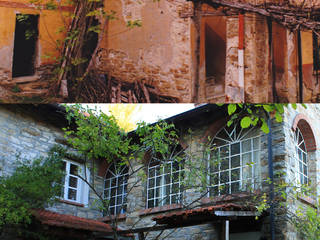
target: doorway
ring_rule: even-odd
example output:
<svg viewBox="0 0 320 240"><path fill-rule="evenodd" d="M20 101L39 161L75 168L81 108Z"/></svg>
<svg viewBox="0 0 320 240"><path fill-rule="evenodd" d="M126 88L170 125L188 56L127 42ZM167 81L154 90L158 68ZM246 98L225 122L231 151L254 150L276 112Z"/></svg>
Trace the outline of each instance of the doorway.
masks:
<svg viewBox="0 0 320 240"><path fill-rule="evenodd" d="M16 21L15 34L14 45L13 62L12 77L31 76L35 74L36 47L39 33L38 28L39 15L21 14L16 14Z"/></svg>

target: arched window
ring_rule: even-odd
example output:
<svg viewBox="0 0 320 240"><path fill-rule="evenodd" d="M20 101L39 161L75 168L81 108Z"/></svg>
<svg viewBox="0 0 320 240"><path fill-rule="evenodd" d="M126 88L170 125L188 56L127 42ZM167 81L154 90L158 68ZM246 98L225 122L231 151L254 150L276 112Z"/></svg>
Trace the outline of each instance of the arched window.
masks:
<svg viewBox="0 0 320 240"><path fill-rule="evenodd" d="M303 114L299 113L294 118L292 127L294 134L294 138L295 152L294 156L295 166L294 173L295 171L295 179L296 179L295 183L299 185L309 184L311 187L316 188L317 178L317 171L318 173L316 156L314 153L317 148L313 130L311 125L309 123L308 117Z"/></svg>
<svg viewBox="0 0 320 240"><path fill-rule="evenodd" d="M295 155L297 167L296 170L297 176L296 176L298 184L308 184L308 168L307 151L305 141L303 136L298 126L295 131L294 141L295 143Z"/></svg>
<svg viewBox="0 0 320 240"><path fill-rule="evenodd" d="M147 195L147 208L151 208L164 205L178 203L180 202L182 195L181 183L183 178L182 173L183 171L182 164L175 161L167 161L161 164L160 162L155 160L151 160L148 167Z"/></svg>
<svg viewBox="0 0 320 240"><path fill-rule="evenodd" d="M210 174L209 178L210 184L210 195L213 196L224 194L229 194L241 191L247 191L254 188L256 183L259 178L259 164L260 156L260 129L255 127L247 128L241 128L238 124L234 124L229 127L226 126L217 133L213 141L212 151L209 162Z"/></svg>
<svg viewBox="0 0 320 240"><path fill-rule="evenodd" d="M126 200L127 190L128 170L128 166L119 166L118 164L112 163L108 169L105 177L104 184L104 198L109 201L109 210L111 215L115 215L121 213L125 213L126 211L126 206L127 198Z"/></svg>

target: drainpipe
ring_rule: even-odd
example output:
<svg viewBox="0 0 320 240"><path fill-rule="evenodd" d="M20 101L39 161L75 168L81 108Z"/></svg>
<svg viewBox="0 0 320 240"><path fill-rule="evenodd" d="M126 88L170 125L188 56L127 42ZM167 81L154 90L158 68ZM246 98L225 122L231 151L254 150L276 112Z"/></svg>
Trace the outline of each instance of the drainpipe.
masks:
<svg viewBox="0 0 320 240"><path fill-rule="evenodd" d="M267 112L267 121L269 130L268 137L268 169L270 181L269 187L269 191L270 211L270 228L271 240L275 240L275 227L274 220L275 222L274 215L274 178L273 167L273 163L272 158L273 160L272 143L272 136L271 119L269 114Z"/></svg>
<svg viewBox="0 0 320 240"><path fill-rule="evenodd" d="M297 36L298 52L298 68L299 74L299 102L302 103L303 103L303 80L302 63L302 53L301 40L301 36L300 27L297 32Z"/></svg>
<svg viewBox="0 0 320 240"><path fill-rule="evenodd" d="M244 96L244 15L241 13L239 13L238 20L238 27L239 25L238 34L239 34L238 39L238 73L239 77L238 77L240 93L240 102L244 102L245 101Z"/></svg>

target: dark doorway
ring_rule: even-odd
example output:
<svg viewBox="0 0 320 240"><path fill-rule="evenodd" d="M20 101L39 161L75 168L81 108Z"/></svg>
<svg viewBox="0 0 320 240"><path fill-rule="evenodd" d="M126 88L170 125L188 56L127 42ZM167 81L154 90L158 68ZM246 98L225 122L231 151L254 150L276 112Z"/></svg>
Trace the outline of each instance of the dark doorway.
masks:
<svg viewBox="0 0 320 240"><path fill-rule="evenodd" d="M35 71L35 61L36 45L38 38L38 23L39 15L17 14L16 19L15 37L14 44L13 64L12 77L29 76L34 75Z"/></svg>

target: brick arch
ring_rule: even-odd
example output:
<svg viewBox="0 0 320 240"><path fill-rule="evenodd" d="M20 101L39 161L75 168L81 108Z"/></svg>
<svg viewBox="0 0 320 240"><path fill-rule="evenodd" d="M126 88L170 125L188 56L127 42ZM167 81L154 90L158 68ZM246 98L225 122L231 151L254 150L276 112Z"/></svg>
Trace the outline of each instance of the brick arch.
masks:
<svg viewBox="0 0 320 240"><path fill-rule="evenodd" d="M109 163L105 160L101 160L100 164L99 165L98 172L98 176L102 177L104 178L108 169L111 166L109 165L113 162Z"/></svg>
<svg viewBox="0 0 320 240"><path fill-rule="evenodd" d="M315 151L317 147L316 145L316 141L314 136L314 132L312 126L309 124L310 120L305 115L300 113L301 114L296 115L292 125L292 130L295 131L296 131L297 126L298 127L303 136L306 146L308 152L310 152Z"/></svg>
<svg viewBox="0 0 320 240"><path fill-rule="evenodd" d="M212 138L215 137L218 132L224 127L225 127L229 119L229 117L225 117L221 118L216 121L215 121L209 126L204 135L201 139L202 143L203 142L207 141L209 136Z"/></svg>

